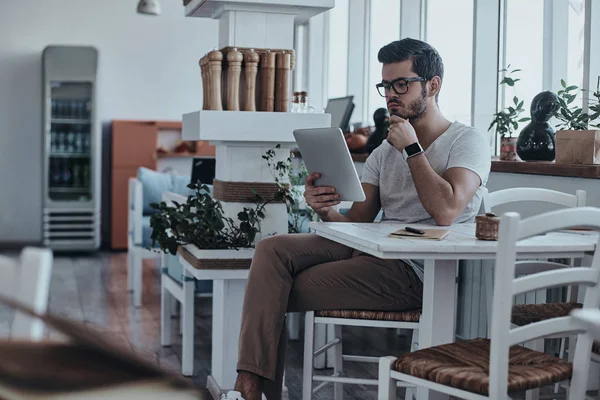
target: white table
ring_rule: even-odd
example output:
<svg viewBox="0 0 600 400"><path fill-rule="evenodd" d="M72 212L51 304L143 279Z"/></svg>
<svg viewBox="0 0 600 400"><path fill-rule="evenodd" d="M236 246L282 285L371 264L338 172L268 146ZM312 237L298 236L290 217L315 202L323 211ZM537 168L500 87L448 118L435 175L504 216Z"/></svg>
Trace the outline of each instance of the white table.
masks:
<svg viewBox="0 0 600 400"><path fill-rule="evenodd" d="M456 291L456 275L458 261L470 259L495 259L497 242L477 240L475 236L475 224L459 224L448 227L452 232L441 241L432 240L388 237L391 232L404 228L407 224L389 223L355 223L311 222L308 227L320 236L384 259L411 259L424 260L423 307L421 321L422 327L419 331L419 347L423 348L453 342L455 333ZM595 249L597 237L593 236L564 233L552 233L524 240L517 244L518 258L579 258ZM427 389L418 388L418 399L447 399L448 396L438 393L428 393ZM424 225L411 224L412 227L432 227Z"/></svg>

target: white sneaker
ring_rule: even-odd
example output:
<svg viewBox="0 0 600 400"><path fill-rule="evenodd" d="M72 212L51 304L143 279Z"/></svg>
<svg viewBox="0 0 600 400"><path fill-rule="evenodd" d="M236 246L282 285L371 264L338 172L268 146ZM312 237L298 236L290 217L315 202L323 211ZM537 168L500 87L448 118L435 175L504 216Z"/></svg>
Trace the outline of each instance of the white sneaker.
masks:
<svg viewBox="0 0 600 400"><path fill-rule="evenodd" d="M228 395L222 394L221 399L222 400L245 400L239 391L230 391L226 394ZM266 400L266 397L263 393L262 398L264 400Z"/></svg>
<svg viewBox="0 0 600 400"><path fill-rule="evenodd" d="M246 400L242 397L241 392L237 391L230 391L225 395L226 394L222 394L221 399L222 400Z"/></svg>

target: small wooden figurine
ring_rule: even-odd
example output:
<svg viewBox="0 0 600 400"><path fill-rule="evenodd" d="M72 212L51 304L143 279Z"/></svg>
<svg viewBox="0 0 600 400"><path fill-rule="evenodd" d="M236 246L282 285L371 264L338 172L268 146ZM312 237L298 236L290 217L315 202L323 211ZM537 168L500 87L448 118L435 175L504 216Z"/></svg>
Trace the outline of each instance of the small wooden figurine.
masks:
<svg viewBox="0 0 600 400"><path fill-rule="evenodd" d="M275 111L278 112L287 112L289 105L289 79L291 64L291 53L283 52L276 55L276 74Z"/></svg>
<svg viewBox="0 0 600 400"><path fill-rule="evenodd" d="M260 67L261 77L260 104L260 111L265 111L270 112L274 111L275 83L275 68L276 54L267 50L261 57Z"/></svg>
<svg viewBox="0 0 600 400"><path fill-rule="evenodd" d="M259 56L252 48L244 57L245 68L245 72L246 96L244 106L244 111L256 111L256 80L258 68Z"/></svg>
<svg viewBox="0 0 600 400"><path fill-rule="evenodd" d="M242 53L235 48L227 54L228 68L227 93L227 97L226 110L239 111L240 107L239 101L240 83L241 68L243 57Z"/></svg>
<svg viewBox="0 0 600 400"><path fill-rule="evenodd" d="M209 110L223 110L221 90L221 83L222 67L223 55L221 51L213 50L208 55L208 78L209 100Z"/></svg>

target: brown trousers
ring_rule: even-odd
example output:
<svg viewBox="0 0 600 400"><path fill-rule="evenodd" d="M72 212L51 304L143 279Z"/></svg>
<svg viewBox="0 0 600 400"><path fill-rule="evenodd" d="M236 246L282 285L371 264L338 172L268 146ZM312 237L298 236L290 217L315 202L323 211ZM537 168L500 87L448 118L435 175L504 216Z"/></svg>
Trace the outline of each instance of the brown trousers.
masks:
<svg viewBox="0 0 600 400"><path fill-rule="evenodd" d="M285 312L299 312L319 310L342 309L400 311L420 308L422 299L422 283L411 267L399 260L385 260L377 258L313 234L292 234L269 237L258 242L249 272L243 307L239 345L239 358L237 369L250 372L265 378L263 390L269 400L278 400L281 394L287 337L285 326Z"/></svg>

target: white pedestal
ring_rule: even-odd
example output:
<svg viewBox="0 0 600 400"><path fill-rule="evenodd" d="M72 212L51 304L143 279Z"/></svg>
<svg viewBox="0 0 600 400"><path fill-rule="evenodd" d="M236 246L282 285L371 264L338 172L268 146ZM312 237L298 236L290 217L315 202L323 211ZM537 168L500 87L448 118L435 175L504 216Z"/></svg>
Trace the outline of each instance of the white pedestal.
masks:
<svg viewBox="0 0 600 400"><path fill-rule="evenodd" d="M218 111L204 110L183 114L182 140L208 140L216 146L216 179L225 182L263 182L274 183L276 171L271 171L262 156L278 144L282 147L275 150L276 156L272 163L286 160L295 142L293 135L295 129L331 127L331 117L327 114L303 114L276 112ZM335 0L192 0L185 8L186 16L219 19L219 48L230 46L257 48L294 49L294 25L334 7ZM215 398L224 390L233 388L237 373L235 367L237 360L239 331L245 280L232 278L214 280L212 371L207 383L212 394ZM263 219L261 233L257 239L273 233L282 234L288 232L288 218L285 204L275 204L266 205L264 212L267 218ZM237 214L248 203L222 202L225 213L237 222ZM289 177L281 177L281 181L286 182Z"/></svg>

